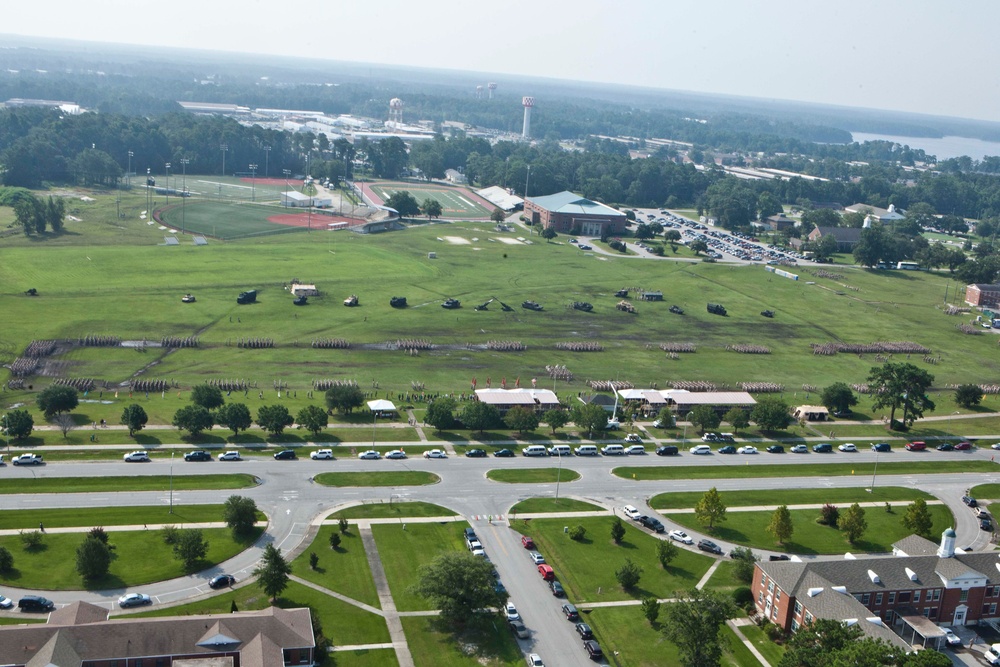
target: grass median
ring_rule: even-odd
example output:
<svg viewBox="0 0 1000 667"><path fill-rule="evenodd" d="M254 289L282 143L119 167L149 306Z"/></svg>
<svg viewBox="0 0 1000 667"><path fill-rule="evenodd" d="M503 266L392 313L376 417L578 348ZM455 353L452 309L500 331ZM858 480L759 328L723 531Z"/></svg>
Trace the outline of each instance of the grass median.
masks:
<svg viewBox="0 0 1000 667"><path fill-rule="evenodd" d="M759 490L719 491L720 496L727 507L738 507L817 504L827 503L842 504L895 501L910 501L918 499L931 500L934 496L918 490L899 487L876 487L873 493L861 488L833 489L823 488L776 490ZM654 496L648 501L651 508L660 510L693 508L704 497L704 492L669 492Z"/></svg>
<svg viewBox="0 0 1000 667"><path fill-rule="evenodd" d="M575 512L591 512L602 511L606 508L587 502L570 498L528 498L513 505L507 513L514 515L520 513L544 513Z"/></svg>
<svg viewBox="0 0 1000 667"><path fill-rule="evenodd" d="M431 503L421 502L390 502L388 503L374 503L349 507L334 513L328 517L327 521L343 518L352 519L370 519L393 518L422 517L448 517L458 514L452 510Z"/></svg>
<svg viewBox="0 0 1000 667"><path fill-rule="evenodd" d="M811 477L852 476L870 478L875 470L875 462L849 462L772 465L765 464L729 465L724 464L693 466L680 465L641 467L621 467L613 469L612 473L621 478L642 481L686 479ZM884 475L900 474L962 473L973 472L998 473L1000 469L995 462L977 460L928 460L924 461L889 462L879 461L877 472Z"/></svg>
<svg viewBox="0 0 1000 667"><path fill-rule="evenodd" d="M240 489L256 486L257 482L255 477L248 474L237 473L214 475L173 475L94 477L69 477L65 478L49 477L41 478L37 477L0 480L0 494L49 493L131 492L181 490L217 490Z"/></svg>
<svg viewBox="0 0 1000 667"><path fill-rule="evenodd" d="M434 609L428 601L410 590L419 582L419 567L430 562L439 554L448 551L462 551L464 547L463 530L469 525L464 522L447 522L443 523L376 524L371 527L396 607L401 611L420 611Z"/></svg>
<svg viewBox="0 0 1000 667"><path fill-rule="evenodd" d="M580 477L579 473L571 469L547 468L513 468L509 469L495 469L487 472L486 477L491 480L506 483L554 483L558 481L563 483L575 481Z"/></svg>
<svg viewBox="0 0 1000 667"><path fill-rule="evenodd" d="M322 473L315 476L315 482L324 486L339 487L378 487L401 486L418 486L435 484L441 481L439 476L433 473L421 471L386 471L384 472L332 472Z"/></svg>
<svg viewBox="0 0 1000 667"><path fill-rule="evenodd" d="M218 522L223 522L223 505L174 505L172 509L165 505L117 507L17 510L0 510L0 530L30 528L43 523L47 528L111 526L146 524L166 524L179 525ZM265 514L258 512L258 520L266 520Z"/></svg>
<svg viewBox="0 0 1000 667"><path fill-rule="evenodd" d="M340 533L338 525L322 526L310 547L291 563L293 574L321 586L377 608L381 606L363 545L356 526L352 527L345 533ZM329 542L330 535L336 532L341 536L341 541L336 550L331 548ZM319 559L316 569L312 569L309 565L310 553L316 553Z"/></svg>

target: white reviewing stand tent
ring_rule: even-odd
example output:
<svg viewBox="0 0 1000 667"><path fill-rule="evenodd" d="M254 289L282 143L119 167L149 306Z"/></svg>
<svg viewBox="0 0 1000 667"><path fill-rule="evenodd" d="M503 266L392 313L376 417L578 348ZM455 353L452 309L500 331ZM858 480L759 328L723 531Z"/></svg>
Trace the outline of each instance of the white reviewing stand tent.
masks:
<svg viewBox="0 0 1000 667"><path fill-rule="evenodd" d="M397 408L392 401L380 399L378 400L367 401L368 408L373 412L377 413L381 416L385 413L393 413L397 412Z"/></svg>

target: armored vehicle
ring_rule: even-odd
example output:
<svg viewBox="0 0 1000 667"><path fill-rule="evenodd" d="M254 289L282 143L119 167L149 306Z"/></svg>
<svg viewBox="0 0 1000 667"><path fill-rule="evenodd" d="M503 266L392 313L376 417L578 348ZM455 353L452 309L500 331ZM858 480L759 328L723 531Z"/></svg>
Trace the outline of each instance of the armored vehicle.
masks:
<svg viewBox="0 0 1000 667"><path fill-rule="evenodd" d="M440 305L444 308L449 309L456 309L461 307L460 301L455 299L450 298L446 300Z"/></svg>
<svg viewBox="0 0 1000 667"><path fill-rule="evenodd" d="M680 315L684 315L684 310L678 306L677 305L673 305L669 308L669 312Z"/></svg>
<svg viewBox="0 0 1000 667"><path fill-rule="evenodd" d="M588 302L581 302L575 301L577 302L573 302L572 307L577 310L588 312L591 312L593 308L592 304Z"/></svg>
<svg viewBox="0 0 1000 667"><path fill-rule="evenodd" d="M346 299L344 301L344 305L348 307L353 307L358 305L359 301L357 295L351 295Z"/></svg>
<svg viewBox="0 0 1000 667"><path fill-rule="evenodd" d="M541 305L536 302L528 300L523 302L522 303L522 308L531 310L536 311L540 311L543 309Z"/></svg>
<svg viewBox="0 0 1000 667"><path fill-rule="evenodd" d="M256 301L257 294L256 290L251 290L242 292L238 295L237 302L239 304L244 304L255 303Z"/></svg>
<svg viewBox="0 0 1000 667"><path fill-rule="evenodd" d="M390 306L394 308L407 308L407 301L406 297L401 297L395 296L390 298Z"/></svg>
<svg viewBox="0 0 1000 667"><path fill-rule="evenodd" d="M707 311L712 314L718 314L716 315L726 316L727 314L725 307L720 304L716 304L709 303L707 306Z"/></svg>

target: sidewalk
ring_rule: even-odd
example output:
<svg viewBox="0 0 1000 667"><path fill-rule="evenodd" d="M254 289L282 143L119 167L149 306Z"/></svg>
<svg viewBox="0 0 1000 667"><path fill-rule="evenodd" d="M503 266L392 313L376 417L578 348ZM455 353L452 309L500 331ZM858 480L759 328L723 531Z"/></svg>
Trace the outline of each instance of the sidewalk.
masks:
<svg viewBox="0 0 1000 667"><path fill-rule="evenodd" d="M415 667L403 630L400 615L397 610L388 584L387 579L370 526L363 527L359 525L358 528L376 587L382 609L382 614L385 619L396 655L400 667Z"/></svg>

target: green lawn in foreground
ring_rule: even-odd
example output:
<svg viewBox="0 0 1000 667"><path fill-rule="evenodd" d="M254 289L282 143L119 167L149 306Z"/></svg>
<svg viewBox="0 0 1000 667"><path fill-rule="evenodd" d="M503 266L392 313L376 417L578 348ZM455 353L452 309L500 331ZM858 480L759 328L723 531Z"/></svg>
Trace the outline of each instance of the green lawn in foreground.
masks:
<svg viewBox="0 0 1000 667"><path fill-rule="evenodd" d="M972 497L979 499L1000 499L1000 484L984 484L973 487L969 492Z"/></svg>
<svg viewBox="0 0 1000 667"><path fill-rule="evenodd" d="M574 512L582 512L601 511L605 509L597 505L587 502L570 498L529 498L519 502L510 508L507 514L514 515L520 513Z"/></svg>
<svg viewBox="0 0 1000 667"><path fill-rule="evenodd" d="M487 472L486 477L494 481L508 483L554 483L558 480L562 483L571 482L579 479L580 475L575 470L552 468L519 468L515 469L495 469Z"/></svg>
<svg viewBox="0 0 1000 667"><path fill-rule="evenodd" d="M800 554L832 554L848 552L861 553L883 553L891 551L892 543L912 533L900 524L906 508L897 506L892 513L886 513L882 507L865 507L868 529L856 544L850 545L839 530L815 523L819 510L790 510L795 533L790 541L782 546L778 546L766 530L773 513L768 511L729 512L725 521L711 532L707 531L695 518L693 513L671 513L670 520L699 533L706 533L723 540L760 549ZM934 521L930 534L938 535L947 528L954 525L953 517L949 509L942 505L930 505L928 509ZM847 505L839 505L842 511Z"/></svg>
<svg viewBox="0 0 1000 667"><path fill-rule="evenodd" d="M743 634L765 658L772 666L778 665L785 652L785 647L770 640L757 625L753 624L752 625L740 626L740 630Z"/></svg>
<svg viewBox="0 0 1000 667"><path fill-rule="evenodd" d="M179 577L189 574L162 539L162 533L157 530L138 530L134 531L109 532L109 543L114 546L114 558L108 575L99 580L85 584L75 569L75 555L77 547L86 538L86 533L48 534L44 535L42 548L29 552L24 549L18 535L0 537L0 545L7 547L14 556L14 570L0 576L0 583L28 589L48 590L105 589L132 586ZM254 543L264 530L258 527L246 540L235 542L228 529L201 529L209 545L207 555L196 571L227 560Z"/></svg>
<svg viewBox="0 0 1000 667"><path fill-rule="evenodd" d="M46 478L28 477L17 479L0 479L0 494L45 493L135 492L143 491L196 490L212 489L217 490L240 489L256 486L256 479L248 474L236 474L204 475L174 475L171 483L171 477L166 475L115 477L59 478Z"/></svg>
<svg viewBox="0 0 1000 667"><path fill-rule="evenodd" d="M626 522L626 535L621 545L615 545L610 537L611 517L581 517L571 518L516 520L510 526L522 534L530 535L566 589L569 598L578 605L590 601L629 600L650 596L661 598L671 597L675 591L693 587L710 566L712 559L697 552L681 549L667 571L662 568L656 558L657 539ZM624 592L615 579L614 572L624 561L627 556L643 568L644 572L637 589L631 592ZM582 542L572 541L562 529L567 525L583 525L588 532Z"/></svg>
<svg viewBox="0 0 1000 667"><path fill-rule="evenodd" d="M333 521L341 518L354 519L423 517L448 517L456 515L456 512L435 504L418 501L413 502L372 503L345 508L330 515L326 520Z"/></svg>
<svg viewBox="0 0 1000 667"><path fill-rule="evenodd" d="M422 471L390 471L381 472L329 472L316 475L314 479L316 483L327 486L338 487L373 487L396 486L417 486L434 484L440 482L440 477L433 473Z"/></svg>
<svg viewBox="0 0 1000 667"><path fill-rule="evenodd" d="M505 621L497 615L488 615L473 620L466 631L457 636L436 617L403 617L401 621L414 662L417 667L512 667L523 664L524 658Z"/></svg>
<svg viewBox="0 0 1000 667"><path fill-rule="evenodd" d="M334 667L398 667L398 662L395 651L391 649L363 649L347 651L337 651L330 653L326 663Z"/></svg>
<svg viewBox="0 0 1000 667"><path fill-rule="evenodd" d="M691 466L620 467L612 470L613 474L623 479L648 480L736 478L831 476L846 476L855 475L862 479L866 477L870 480L874 469L874 462L796 464L778 465L754 464L748 465L713 465ZM1000 468L994 462L977 460L947 460L928 461L882 462L878 463L878 474L914 474L972 472L1000 472Z"/></svg>
<svg viewBox="0 0 1000 667"><path fill-rule="evenodd" d="M322 526L308 549L292 562L293 574L324 587L375 607L380 607L380 603L365 551L356 526L341 535L342 541L336 551L330 548L329 537L334 532L341 534L337 525ZM320 557L316 570L309 568L309 555L314 552Z"/></svg>
<svg viewBox="0 0 1000 667"><path fill-rule="evenodd" d="M397 609L401 611L413 611L428 610L433 608L427 600L409 591L419 580L419 567L430 562L438 554L448 551L460 551L464 549L463 530L469 524L462 522L448 522L444 523L374 524L371 529L376 542L389 586Z"/></svg>
<svg viewBox="0 0 1000 667"><path fill-rule="evenodd" d="M727 560L720 560L715 570L703 588L713 590L730 592L736 588L746 585L733 579L733 565L731 561Z"/></svg>
<svg viewBox="0 0 1000 667"><path fill-rule="evenodd" d="M49 528L111 526L141 524L169 524L180 525L223 521L223 505L175 505L171 514L167 505L119 507L22 510L0 510L0 529L32 529L40 523ZM258 511L258 519L263 520L267 518Z"/></svg>
<svg viewBox="0 0 1000 667"><path fill-rule="evenodd" d="M285 608L309 607L317 614L325 635L337 644L354 644L381 643L389 641L389 633L383 618L337 599L323 594L296 582L291 582L276 602L278 607ZM229 614L233 600L240 611L264 609L270 605L267 597L254 583L217 595L182 605L151 609L133 615L140 617L156 617L180 615L213 614Z"/></svg>
<svg viewBox="0 0 1000 667"><path fill-rule="evenodd" d="M919 498L930 500L933 496L922 491L900 487L882 487L876 486L874 494L862 488L835 489L831 488L816 488L804 489L723 491L719 493L727 507L753 506L794 505L826 503L841 504L894 501L910 501ZM659 510L681 508L693 508L703 496L703 492L669 492L653 496L649 501L650 507Z"/></svg>

